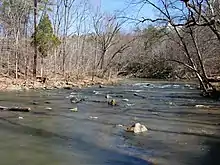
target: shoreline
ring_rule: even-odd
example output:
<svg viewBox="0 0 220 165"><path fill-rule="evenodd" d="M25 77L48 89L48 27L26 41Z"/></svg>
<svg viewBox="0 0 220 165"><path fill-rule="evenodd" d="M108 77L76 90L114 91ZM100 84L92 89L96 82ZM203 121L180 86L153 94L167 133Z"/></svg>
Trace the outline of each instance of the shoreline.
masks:
<svg viewBox="0 0 220 165"><path fill-rule="evenodd" d="M49 90L58 89L68 89L70 90L74 88L80 88L97 85L116 85L121 78L103 79L95 77L92 81L92 78L88 77L78 80L69 81L50 79L45 83L43 83L39 81L31 79L16 79L4 77L0 77L0 92L3 91L25 91L39 89Z"/></svg>
<svg viewBox="0 0 220 165"><path fill-rule="evenodd" d="M75 79L71 81L66 81L62 78L52 78L48 80L44 83L41 82L33 79L19 79L4 77L0 77L0 92L20 91L39 90L44 90L63 89L70 90L76 88L80 88L98 85L102 86L107 85L116 85L124 78L120 77L116 77L109 79L94 77L93 81L90 76L88 76L83 78L76 80L78 79ZM216 88L217 90L213 92L204 94L204 91L201 91L201 95L204 97L212 98L217 99L215 98L220 98L220 84L213 84Z"/></svg>

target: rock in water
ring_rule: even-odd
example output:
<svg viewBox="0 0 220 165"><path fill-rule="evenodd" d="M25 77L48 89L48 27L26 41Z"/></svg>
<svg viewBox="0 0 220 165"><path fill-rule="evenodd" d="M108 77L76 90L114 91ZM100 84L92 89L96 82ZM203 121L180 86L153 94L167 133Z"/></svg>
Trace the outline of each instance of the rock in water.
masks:
<svg viewBox="0 0 220 165"><path fill-rule="evenodd" d="M70 100L71 103L76 104L83 101L85 100L80 98L75 97L71 97Z"/></svg>
<svg viewBox="0 0 220 165"><path fill-rule="evenodd" d="M51 109L53 108L49 107L44 108L47 110L53 110Z"/></svg>
<svg viewBox="0 0 220 165"><path fill-rule="evenodd" d="M98 117L94 116L89 116L90 119L98 119Z"/></svg>
<svg viewBox="0 0 220 165"><path fill-rule="evenodd" d="M32 102L33 105L38 105L40 103L33 101L35 102Z"/></svg>
<svg viewBox="0 0 220 165"><path fill-rule="evenodd" d="M139 133L146 132L147 130L147 128L143 125L142 125L139 123L135 123L135 124L129 127L128 127L126 131L128 132Z"/></svg>
<svg viewBox="0 0 220 165"><path fill-rule="evenodd" d="M108 100L108 104L112 106L116 106L116 101L117 100L113 99L109 101Z"/></svg>
<svg viewBox="0 0 220 165"><path fill-rule="evenodd" d="M138 93L134 93L134 96L141 97L139 98L145 99L147 97L137 94Z"/></svg>
<svg viewBox="0 0 220 165"><path fill-rule="evenodd" d="M77 106L76 108L73 108L69 110L72 112L78 112Z"/></svg>
<svg viewBox="0 0 220 165"><path fill-rule="evenodd" d="M122 101L127 102L130 100L128 99L122 99Z"/></svg>
<svg viewBox="0 0 220 165"><path fill-rule="evenodd" d="M105 97L107 99L111 99L112 97L112 95L111 97L108 93Z"/></svg>
<svg viewBox="0 0 220 165"><path fill-rule="evenodd" d="M205 105L195 105L196 108L209 108L209 106Z"/></svg>
<svg viewBox="0 0 220 165"><path fill-rule="evenodd" d="M50 104L52 102L46 101L43 102L46 104Z"/></svg>

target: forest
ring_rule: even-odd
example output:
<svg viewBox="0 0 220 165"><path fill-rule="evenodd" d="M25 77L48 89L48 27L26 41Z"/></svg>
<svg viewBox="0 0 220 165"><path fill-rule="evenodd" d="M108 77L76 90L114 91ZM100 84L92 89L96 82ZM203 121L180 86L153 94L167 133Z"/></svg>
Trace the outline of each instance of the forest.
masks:
<svg viewBox="0 0 220 165"><path fill-rule="evenodd" d="M6 77L15 80L33 80L40 77L41 78L69 81L77 81L86 77L92 80L96 77L103 79L110 79L114 77L129 77L163 79L174 79L198 80L205 95L215 92L218 86L220 67L220 0L207 1L193 0L194 1L180 0L161 0L157 2L149 0L141 0L128 1L131 11L132 5L141 6L151 6L155 13L153 18L149 18L144 15L140 17L132 17L121 12L109 13L104 12L98 7L92 6L90 0L0 0L0 18L1 22L0 31L0 49L1 53L0 60L0 69L1 77ZM129 30L123 29L130 24L135 25Z"/></svg>

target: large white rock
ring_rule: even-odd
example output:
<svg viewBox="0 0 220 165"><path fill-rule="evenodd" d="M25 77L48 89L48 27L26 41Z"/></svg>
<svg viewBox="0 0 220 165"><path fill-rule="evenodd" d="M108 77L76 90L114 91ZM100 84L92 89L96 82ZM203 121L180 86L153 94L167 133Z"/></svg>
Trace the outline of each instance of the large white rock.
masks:
<svg viewBox="0 0 220 165"><path fill-rule="evenodd" d="M148 131L148 130L145 126L140 124L141 123L136 123L130 127L127 128L128 133L129 132L140 133Z"/></svg>

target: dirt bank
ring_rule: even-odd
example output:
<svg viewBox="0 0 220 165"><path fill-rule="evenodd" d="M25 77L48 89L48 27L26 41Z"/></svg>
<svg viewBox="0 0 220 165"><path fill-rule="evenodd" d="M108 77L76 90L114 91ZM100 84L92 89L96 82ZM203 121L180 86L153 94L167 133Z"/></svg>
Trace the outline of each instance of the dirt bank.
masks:
<svg viewBox="0 0 220 165"><path fill-rule="evenodd" d="M70 89L76 87L80 88L95 85L110 85L115 84L118 82L119 78L105 79L97 78L96 76L92 81L92 78L90 77L86 77L82 79L76 80L68 81L61 79L55 79L53 78L49 79L44 83L40 82L40 80L26 79L16 79L5 77L0 77L0 91L22 90L37 89L57 89L61 88Z"/></svg>

